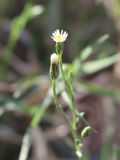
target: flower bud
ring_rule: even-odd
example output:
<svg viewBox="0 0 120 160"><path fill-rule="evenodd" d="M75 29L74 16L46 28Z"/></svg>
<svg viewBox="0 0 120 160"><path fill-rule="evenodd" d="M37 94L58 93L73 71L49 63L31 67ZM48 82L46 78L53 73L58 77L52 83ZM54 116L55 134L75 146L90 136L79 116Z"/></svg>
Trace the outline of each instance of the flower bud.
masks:
<svg viewBox="0 0 120 160"><path fill-rule="evenodd" d="M50 71L51 79L56 79L58 77L59 73L59 68L58 55L55 53L54 52L51 56L51 60L50 58L51 62L49 63L51 63L50 67Z"/></svg>
<svg viewBox="0 0 120 160"><path fill-rule="evenodd" d="M81 133L81 138L84 138L88 136L91 132L91 127L87 126L89 127L85 127Z"/></svg>
<svg viewBox="0 0 120 160"><path fill-rule="evenodd" d="M80 151L76 151L76 154L78 158L81 158L82 156L82 152Z"/></svg>

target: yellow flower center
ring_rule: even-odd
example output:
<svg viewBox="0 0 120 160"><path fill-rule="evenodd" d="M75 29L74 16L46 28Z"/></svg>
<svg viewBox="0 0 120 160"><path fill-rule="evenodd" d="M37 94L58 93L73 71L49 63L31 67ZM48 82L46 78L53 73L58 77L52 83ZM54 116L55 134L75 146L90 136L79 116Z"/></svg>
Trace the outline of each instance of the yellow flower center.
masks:
<svg viewBox="0 0 120 160"><path fill-rule="evenodd" d="M64 41L64 37L61 35L56 35L56 38L55 36L56 41L60 42L63 41Z"/></svg>

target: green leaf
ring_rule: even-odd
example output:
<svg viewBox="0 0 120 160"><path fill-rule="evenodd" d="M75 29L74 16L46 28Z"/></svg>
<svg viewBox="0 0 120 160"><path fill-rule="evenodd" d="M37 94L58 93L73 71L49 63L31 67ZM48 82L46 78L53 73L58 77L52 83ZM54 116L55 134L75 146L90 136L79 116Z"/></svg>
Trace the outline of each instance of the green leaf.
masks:
<svg viewBox="0 0 120 160"><path fill-rule="evenodd" d="M108 41L106 40L110 37L108 36L110 35L106 34L104 35L97 40L95 42L88 46L80 52L80 59L79 57L80 61L84 61L98 48L106 41Z"/></svg>
<svg viewBox="0 0 120 160"><path fill-rule="evenodd" d="M106 68L109 67L119 61L120 55L120 54L115 54L115 55L110 57L98 60L93 61L91 62L87 62L83 64L83 66L82 70L84 74L93 74Z"/></svg>
<svg viewBox="0 0 120 160"><path fill-rule="evenodd" d="M7 46L4 51L4 59L8 60L6 61L9 62L9 60L11 57L12 51L16 44L23 30L28 22L29 21L42 13L44 9L43 8L43 7L39 5L33 6L32 7L32 3L28 3L28 5L27 3L21 15L15 18L12 23L12 27L11 30L10 35Z"/></svg>
<svg viewBox="0 0 120 160"><path fill-rule="evenodd" d="M78 84L80 88L86 90L91 93L103 96L107 96L111 97L111 98L116 100L119 101L120 101L120 92L117 91L112 89L107 88L93 84L89 82L81 82Z"/></svg>

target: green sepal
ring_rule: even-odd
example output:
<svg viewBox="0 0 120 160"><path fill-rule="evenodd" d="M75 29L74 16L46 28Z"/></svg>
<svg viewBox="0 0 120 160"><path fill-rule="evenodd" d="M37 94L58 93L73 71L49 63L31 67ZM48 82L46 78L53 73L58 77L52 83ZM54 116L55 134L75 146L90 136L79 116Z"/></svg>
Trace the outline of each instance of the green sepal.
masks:
<svg viewBox="0 0 120 160"><path fill-rule="evenodd" d="M51 64L50 69L50 75L52 80L58 78L59 74L59 65L53 64Z"/></svg>

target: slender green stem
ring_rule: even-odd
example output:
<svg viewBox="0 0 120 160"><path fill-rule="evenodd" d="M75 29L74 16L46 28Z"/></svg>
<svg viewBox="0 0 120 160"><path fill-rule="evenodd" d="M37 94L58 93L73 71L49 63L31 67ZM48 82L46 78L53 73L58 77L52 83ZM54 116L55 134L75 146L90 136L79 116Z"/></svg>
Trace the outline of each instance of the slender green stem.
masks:
<svg viewBox="0 0 120 160"><path fill-rule="evenodd" d="M67 82L64 71L62 65L62 54L59 55L59 60L60 70L65 84L66 88L69 98L69 99L71 103L71 109L73 113L73 118L74 128L76 125L76 117L77 113L76 106L74 100L73 94L70 93L72 93L69 82Z"/></svg>
<svg viewBox="0 0 120 160"><path fill-rule="evenodd" d="M64 112L61 105L58 100L56 92L56 81L54 78L52 81L52 85L54 97L55 103L60 113L63 115L64 119L71 130L72 127L70 123L69 122L69 121Z"/></svg>
<svg viewBox="0 0 120 160"><path fill-rule="evenodd" d="M59 112L62 114L66 123L71 130L73 137L73 138L75 142L77 138L78 139L77 133L69 121L67 117L62 108L61 103L60 105L59 101L57 97L56 90L56 81L54 78L52 81L52 85L54 97L55 102Z"/></svg>
<svg viewBox="0 0 120 160"><path fill-rule="evenodd" d="M71 129L75 144L76 150L80 149L79 148L79 146L78 139L81 143L81 141L78 135L77 130L77 122L78 124L77 119L77 111L73 95L73 91L71 89L70 82L68 82L65 76L65 75L62 65L62 54L59 54L59 64L61 73L64 81L67 93L70 101L71 107L70 107L72 112L73 118L72 128Z"/></svg>
<svg viewBox="0 0 120 160"><path fill-rule="evenodd" d="M67 118L67 123L69 126L71 130L73 137L75 145L76 151L81 151L82 145L81 146L82 142L82 138L79 136L77 131L79 119L78 116L78 111L75 103L74 96L72 81L72 80L67 77L64 70L63 71L62 60L62 56L63 50L60 50L60 46L56 45L56 50L59 60L59 66L60 70L65 86L66 92L67 92L70 103L70 108L73 116L73 120L72 124L69 124L69 122ZM52 85L53 83L53 91L55 99L56 105L57 105L59 110L63 115L64 119L66 120L66 116L63 110L60 109L62 109L57 98L55 87L56 83L56 80L53 80ZM88 124L86 120L84 118L80 117L81 120L86 124Z"/></svg>
<svg viewBox="0 0 120 160"><path fill-rule="evenodd" d="M26 160L28 156L29 150L31 143L32 132L32 128L29 127L26 133L23 138L22 145L19 156L18 160Z"/></svg>

